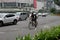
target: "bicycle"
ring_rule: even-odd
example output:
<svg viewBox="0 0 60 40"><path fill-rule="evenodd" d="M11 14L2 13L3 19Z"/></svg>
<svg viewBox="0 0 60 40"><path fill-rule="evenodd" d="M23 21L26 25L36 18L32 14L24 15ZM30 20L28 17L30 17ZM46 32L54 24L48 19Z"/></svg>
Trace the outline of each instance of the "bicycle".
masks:
<svg viewBox="0 0 60 40"><path fill-rule="evenodd" d="M30 30L31 29L38 27L37 26L37 22L33 21L34 22L30 21L29 22L28 26Z"/></svg>

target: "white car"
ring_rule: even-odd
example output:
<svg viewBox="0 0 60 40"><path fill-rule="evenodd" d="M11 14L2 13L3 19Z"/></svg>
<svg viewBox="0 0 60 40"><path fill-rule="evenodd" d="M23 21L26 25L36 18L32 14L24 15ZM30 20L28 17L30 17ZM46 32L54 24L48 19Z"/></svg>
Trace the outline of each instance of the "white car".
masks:
<svg viewBox="0 0 60 40"><path fill-rule="evenodd" d="M26 20L29 15L27 12L16 12L16 15L19 16L19 20Z"/></svg>
<svg viewBox="0 0 60 40"><path fill-rule="evenodd" d="M17 24L17 23L19 19L19 17L14 14L4 13L0 13L0 26L1 26L6 23L10 23Z"/></svg>
<svg viewBox="0 0 60 40"><path fill-rule="evenodd" d="M49 13L42 13L42 17L46 17Z"/></svg>
<svg viewBox="0 0 60 40"><path fill-rule="evenodd" d="M38 16L43 16L44 17L48 15L50 13L38 13Z"/></svg>
<svg viewBox="0 0 60 40"><path fill-rule="evenodd" d="M42 13L39 13L36 15L41 16L42 16Z"/></svg>

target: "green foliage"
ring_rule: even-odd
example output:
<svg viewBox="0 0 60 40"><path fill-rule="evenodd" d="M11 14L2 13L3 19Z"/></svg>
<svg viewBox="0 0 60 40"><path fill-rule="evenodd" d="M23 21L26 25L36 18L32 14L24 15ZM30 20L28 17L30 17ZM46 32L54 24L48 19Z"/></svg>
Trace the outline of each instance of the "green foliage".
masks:
<svg viewBox="0 0 60 40"><path fill-rule="evenodd" d="M37 33L32 39L31 36L29 34L26 36L19 38L16 39L19 40L58 40L60 37L60 26L55 26L49 30L39 31L41 32Z"/></svg>
<svg viewBox="0 0 60 40"><path fill-rule="evenodd" d="M60 5L60 0L54 0L54 3L58 5L59 7Z"/></svg>
<svg viewBox="0 0 60 40"><path fill-rule="evenodd" d="M51 13L55 13L56 11L56 9L55 8L51 8L50 11Z"/></svg>
<svg viewBox="0 0 60 40"><path fill-rule="evenodd" d="M28 35L24 37L24 40L31 40L30 34L28 34Z"/></svg>
<svg viewBox="0 0 60 40"><path fill-rule="evenodd" d="M31 40L30 34L27 35L23 37L16 37L16 40Z"/></svg>
<svg viewBox="0 0 60 40"><path fill-rule="evenodd" d="M42 13L43 11L41 8L38 12L38 13Z"/></svg>

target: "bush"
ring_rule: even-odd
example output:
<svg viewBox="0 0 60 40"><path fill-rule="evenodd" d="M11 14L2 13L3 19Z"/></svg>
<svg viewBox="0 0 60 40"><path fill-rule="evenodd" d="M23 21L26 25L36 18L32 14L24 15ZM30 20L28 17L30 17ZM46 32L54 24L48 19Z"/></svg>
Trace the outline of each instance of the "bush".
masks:
<svg viewBox="0 0 60 40"><path fill-rule="evenodd" d="M23 40L56 40L60 39L60 26L55 26L57 27L54 27L49 30L40 31L40 32L36 34L32 39L30 35L29 35L19 38L15 39L18 40L18 39Z"/></svg>
<svg viewBox="0 0 60 40"><path fill-rule="evenodd" d="M30 34L26 35L28 36L20 37L16 37L16 40L32 40Z"/></svg>
<svg viewBox="0 0 60 40"><path fill-rule="evenodd" d="M50 11L51 13L55 13L56 11L56 9L55 8L51 8Z"/></svg>
<svg viewBox="0 0 60 40"><path fill-rule="evenodd" d="M41 13L45 10L40 9L38 12L39 13Z"/></svg>

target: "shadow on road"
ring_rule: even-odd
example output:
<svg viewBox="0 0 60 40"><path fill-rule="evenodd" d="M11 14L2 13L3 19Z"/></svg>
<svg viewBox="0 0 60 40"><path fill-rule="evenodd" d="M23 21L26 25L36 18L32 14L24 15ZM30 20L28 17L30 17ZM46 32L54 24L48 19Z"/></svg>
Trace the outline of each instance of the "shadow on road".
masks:
<svg viewBox="0 0 60 40"><path fill-rule="evenodd" d="M5 24L1 26L0 27L5 27L14 26L14 24ZM16 25L17 25L17 24L16 23Z"/></svg>

